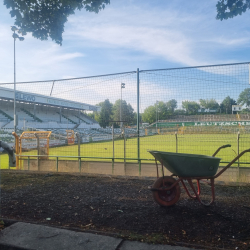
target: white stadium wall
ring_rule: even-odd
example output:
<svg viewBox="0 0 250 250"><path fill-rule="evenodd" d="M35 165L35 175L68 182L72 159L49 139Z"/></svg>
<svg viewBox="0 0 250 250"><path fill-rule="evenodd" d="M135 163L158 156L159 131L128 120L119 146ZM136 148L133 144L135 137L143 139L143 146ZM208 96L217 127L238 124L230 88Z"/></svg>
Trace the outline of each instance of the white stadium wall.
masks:
<svg viewBox="0 0 250 250"><path fill-rule="evenodd" d="M94 120L83 114L83 110L97 110L99 107L83 103L75 102L57 98L24 92L16 91L16 113L18 117L18 122L17 129L23 130L30 129L73 129L77 127L90 129L93 128L100 128L99 124ZM14 124L13 120L14 116L14 105L13 100L14 90L0 87L0 129L14 129Z"/></svg>

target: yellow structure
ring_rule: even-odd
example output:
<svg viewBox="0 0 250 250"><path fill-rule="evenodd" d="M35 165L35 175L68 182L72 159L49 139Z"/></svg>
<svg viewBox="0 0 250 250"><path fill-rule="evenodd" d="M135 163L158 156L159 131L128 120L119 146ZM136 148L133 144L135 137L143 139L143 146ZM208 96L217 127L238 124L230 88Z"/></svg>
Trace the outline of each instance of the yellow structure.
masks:
<svg viewBox="0 0 250 250"><path fill-rule="evenodd" d="M184 132L186 129L186 127L185 126L181 126L183 127L178 128L178 134L184 134Z"/></svg>
<svg viewBox="0 0 250 250"><path fill-rule="evenodd" d="M75 140L75 135L73 130L66 130L67 134L68 145L70 145L74 144Z"/></svg>
<svg viewBox="0 0 250 250"><path fill-rule="evenodd" d="M15 147L16 155L16 168L19 169L20 167L20 163L19 161L22 156L23 152L27 151L31 149L37 148L37 155L42 155L38 158L41 159L48 159L49 151L49 142L50 136L52 132L50 131L27 131L22 133L20 137L14 132L12 134L14 135L15 139Z"/></svg>

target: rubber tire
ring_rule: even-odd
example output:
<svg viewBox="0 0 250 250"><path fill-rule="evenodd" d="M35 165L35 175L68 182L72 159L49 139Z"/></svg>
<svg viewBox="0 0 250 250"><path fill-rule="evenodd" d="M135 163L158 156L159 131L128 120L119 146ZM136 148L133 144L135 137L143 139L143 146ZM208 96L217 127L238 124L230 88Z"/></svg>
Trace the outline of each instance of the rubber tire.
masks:
<svg viewBox="0 0 250 250"><path fill-rule="evenodd" d="M153 197L156 203L157 203L161 206L168 207L168 206L172 206L179 200L181 191L179 183L177 183L173 188L167 191L153 191ZM177 181L172 177L166 176L164 178L164 186L169 187L174 183ZM159 177L153 185L152 188L158 189L162 187L163 187L163 177Z"/></svg>

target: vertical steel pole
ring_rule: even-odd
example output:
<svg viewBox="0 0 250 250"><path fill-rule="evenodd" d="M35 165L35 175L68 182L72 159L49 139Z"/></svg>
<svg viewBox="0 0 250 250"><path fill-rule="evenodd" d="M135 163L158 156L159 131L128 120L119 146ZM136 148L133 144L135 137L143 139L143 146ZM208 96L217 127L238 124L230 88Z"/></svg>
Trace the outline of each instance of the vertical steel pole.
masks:
<svg viewBox="0 0 250 250"><path fill-rule="evenodd" d="M60 122L61 124L62 112L62 108L60 106Z"/></svg>
<svg viewBox="0 0 250 250"><path fill-rule="evenodd" d="M16 70L15 55L15 37L14 40L14 131L16 134L16 122L17 124L16 117ZM15 30L14 33L15 35Z"/></svg>
<svg viewBox="0 0 250 250"><path fill-rule="evenodd" d="M112 125L112 136L113 150L113 159L115 154L114 140L114 122Z"/></svg>
<svg viewBox="0 0 250 250"><path fill-rule="evenodd" d="M76 136L77 136L78 150L78 159L79 173L81 173L81 156L80 158L81 153L80 149L81 143L81 137L79 133L77 131Z"/></svg>
<svg viewBox="0 0 250 250"><path fill-rule="evenodd" d="M81 144L81 138L79 133L77 133L78 149L78 154L79 158L81 154L80 148Z"/></svg>
<svg viewBox="0 0 250 250"><path fill-rule="evenodd" d="M56 81L53 81L51 90L50 95L51 97L52 95L53 88L54 86L54 82Z"/></svg>
<svg viewBox="0 0 250 250"><path fill-rule="evenodd" d="M56 157L56 172L58 172L58 157Z"/></svg>
<svg viewBox="0 0 250 250"><path fill-rule="evenodd" d="M112 138L113 148L113 152L112 167L112 174L114 174L114 160L115 154L114 139L114 122L112 125Z"/></svg>
<svg viewBox="0 0 250 250"><path fill-rule="evenodd" d="M122 121L122 83L121 85L121 95L120 108L120 124L121 134L122 132L122 124L123 126Z"/></svg>
<svg viewBox="0 0 250 250"><path fill-rule="evenodd" d="M126 140L125 129L125 127L123 131L124 143L124 166L126 163Z"/></svg>
<svg viewBox="0 0 250 250"><path fill-rule="evenodd" d="M38 171L40 171L40 166L39 162L40 158L39 160L40 156L39 157L40 153L40 141L39 137L35 134L35 135L37 139L37 153L38 157L37 155L37 161Z"/></svg>
<svg viewBox="0 0 250 250"><path fill-rule="evenodd" d="M139 68L137 68L137 152L138 164L140 161L140 136L139 125L140 121L139 108L139 99L140 95L138 94L140 94L139 89ZM141 168L139 165L139 173L141 172Z"/></svg>
<svg viewBox="0 0 250 250"><path fill-rule="evenodd" d="M237 150L239 152L237 152L239 156L240 151L239 153L240 150L239 147L240 136L240 133L238 130L237 139ZM239 158L238 160L238 171L239 169Z"/></svg>
<svg viewBox="0 0 250 250"><path fill-rule="evenodd" d="M156 102L156 134L157 132L157 100Z"/></svg>
<svg viewBox="0 0 250 250"><path fill-rule="evenodd" d="M178 153L178 141L177 132L175 132L176 142L176 153Z"/></svg>

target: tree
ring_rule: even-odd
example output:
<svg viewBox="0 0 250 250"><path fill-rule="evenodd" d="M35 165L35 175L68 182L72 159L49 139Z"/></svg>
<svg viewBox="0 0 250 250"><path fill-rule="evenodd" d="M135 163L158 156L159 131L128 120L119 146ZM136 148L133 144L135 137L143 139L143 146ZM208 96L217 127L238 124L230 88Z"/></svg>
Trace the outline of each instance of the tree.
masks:
<svg viewBox="0 0 250 250"><path fill-rule="evenodd" d="M133 123L134 119L134 110L130 104L126 104L128 103L124 100L122 100L122 120L127 122L122 123L125 125L128 125L132 123ZM121 99L117 100L113 106L113 110L112 108L113 114L112 119L116 121L120 121L120 109Z"/></svg>
<svg viewBox="0 0 250 250"><path fill-rule="evenodd" d="M175 109L177 108L177 101L174 99L171 100L166 103L168 110L170 110L171 114L173 114Z"/></svg>
<svg viewBox="0 0 250 250"><path fill-rule="evenodd" d="M200 109L200 105L194 101L190 101L186 100L187 101L182 101L182 107L186 110L187 114L197 114L198 112L199 107Z"/></svg>
<svg viewBox="0 0 250 250"><path fill-rule="evenodd" d="M110 3L110 0L42 0L44 1L36 0L4 0L4 4L10 11L11 17L15 17L15 25L22 31L22 35L24 35L28 32L32 32L33 36L41 40L47 40L49 37L58 44L62 45L62 34L64 31L64 24L66 23L69 16L75 13L75 10L80 10L84 7L86 11L98 13L102 9L104 9L106 5Z"/></svg>
<svg viewBox="0 0 250 250"><path fill-rule="evenodd" d="M131 125L136 125L137 123L137 112L134 112L133 115L133 119L131 123L133 124ZM141 121L141 114L139 114L139 124Z"/></svg>
<svg viewBox="0 0 250 250"><path fill-rule="evenodd" d="M237 102L239 103L237 104L246 105L248 108L250 105L250 88L246 88L245 90L241 92L239 96Z"/></svg>
<svg viewBox="0 0 250 250"><path fill-rule="evenodd" d="M183 109L175 109L174 114L175 115L185 115L186 113L187 112Z"/></svg>
<svg viewBox="0 0 250 250"><path fill-rule="evenodd" d="M85 115L86 115L93 119L96 119L96 115L95 117L96 114L94 114L98 112L93 112L91 113L85 113Z"/></svg>
<svg viewBox="0 0 250 250"><path fill-rule="evenodd" d="M169 111L171 108L171 107L167 105L169 104L162 102L164 101L159 101L156 107L157 109L156 108L157 114L157 120L166 120L167 117L169 113Z"/></svg>
<svg viewBox="0 0 250 250"><path fill-rule="evenodd" d="M221 21L225 19L232 18L245 12L246 12L246 10L250 9L250 0L219 0L216 6L217 8L217 14L216 19L221 20Z"/></svg>
<svg viewBox="0 0 250 250"><path fill-rule="evenodd" d="M163 102L164 101L158 101L157 104L150 106L145 109L143 115L142 113L142 118L143 122L145 122L152 123L157 121L155 120L166 120L167 117L170 111L170 105L168 109L168 104Z"/></svg>
<svg viewBox="0 0 250 250"><path fill-rule="evenodd" d="M105 127L109 125L109 121L111 120L112 114L112 109L113 105L114 104L110 103L109 99L106 99L105 101L98 104L101 108L101 109L100 113L95 115L95 119L97 120L101 127L105 128Z"/></svg>
<svg viewBox="0 0 250 250"><path fill-rule="evenodd" d="M153 106L154 105L150 106L145 109L143 115L142 113L142 118L143 122L145 122L152 123L156 121L156 107L155 105Z"/></svg>
<svg viewBox="0 0 250 250"><path fill-rule="evenodd" d="M228 96L222 101L222 102L220 106L220 108L222 113L227 113L231 114L232 112L232 105L236 105L237 104L236 101Z"/></svg>
<svg viewBox="0 0 250 250"><path fill-rule="evenodd" d="M219 108L219 104L217 103L215 99L205 99L207 100L203 99L198 100L200 101L200 104L203 108L208 109L217 110Z"/></svg>

